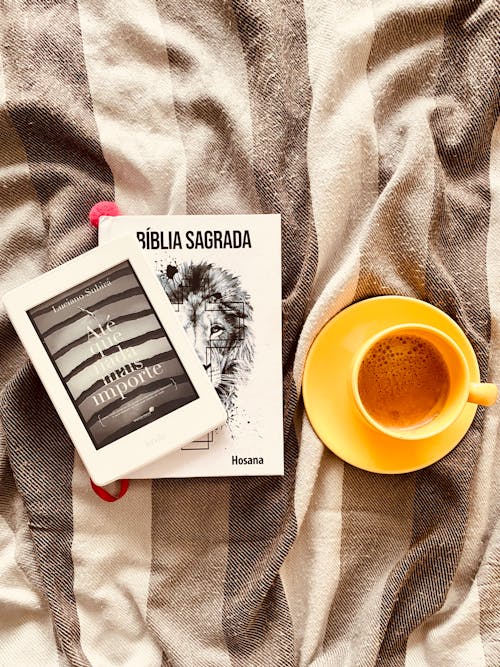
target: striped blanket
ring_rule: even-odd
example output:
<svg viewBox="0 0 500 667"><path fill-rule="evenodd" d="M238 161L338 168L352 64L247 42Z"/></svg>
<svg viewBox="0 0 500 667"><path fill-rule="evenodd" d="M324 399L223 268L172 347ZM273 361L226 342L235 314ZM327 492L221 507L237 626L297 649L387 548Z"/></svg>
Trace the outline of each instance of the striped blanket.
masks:
<svg viewBox="0 0 500 667"><path fill-rule="evenodd" d="M0 4L0 216L2 292L96 245L96 235L85 219L93 203L114 199L126 214L279 212L282 216L283 338L285 477L133 481L123 499L111 504L99 500L5 314L1 316L0 581L0 666L250 666L255 665L496 667L500 662L499 406L480 410L462 442L441 461L417 473L378 476L347 465L322 446L304 415L300 391L305 354L322 325L345 306L373 295L396 294L418 297L443 309L463 328L477 353L482 379L500 381L500 7L497 0L6 0Z"/></svg>

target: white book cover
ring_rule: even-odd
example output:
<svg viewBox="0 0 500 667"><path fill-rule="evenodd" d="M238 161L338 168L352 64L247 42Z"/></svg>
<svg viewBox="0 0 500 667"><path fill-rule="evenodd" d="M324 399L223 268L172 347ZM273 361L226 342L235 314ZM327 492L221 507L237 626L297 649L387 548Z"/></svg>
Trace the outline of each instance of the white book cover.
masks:
<svg viewBox="0 0 500 667"><path fill-rule="evenodd" d="M247 475L283 475L283 461L281 298L281 220L279 215L256 214L252 215L133 216L101 217L99 227L99 245L128 234L135 236L151 261L160 282L176 311L228 414L227 424L149 466L136 471L131 476L136 478L236 476Z"/></svg>

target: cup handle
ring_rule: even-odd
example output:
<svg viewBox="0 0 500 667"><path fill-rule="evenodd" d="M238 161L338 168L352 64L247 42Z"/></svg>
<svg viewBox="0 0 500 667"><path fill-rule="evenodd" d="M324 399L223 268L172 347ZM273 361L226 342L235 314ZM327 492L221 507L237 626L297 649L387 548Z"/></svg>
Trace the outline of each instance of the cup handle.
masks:
<svg viewBox="0 0 500 667"><path fill-rule="evenodd" d="M467 401L471 403L474 403L485 406L490 406L494 404L497 398L498 393L498 389L496 385L492 383L470 383L469 394Z"/></svg>

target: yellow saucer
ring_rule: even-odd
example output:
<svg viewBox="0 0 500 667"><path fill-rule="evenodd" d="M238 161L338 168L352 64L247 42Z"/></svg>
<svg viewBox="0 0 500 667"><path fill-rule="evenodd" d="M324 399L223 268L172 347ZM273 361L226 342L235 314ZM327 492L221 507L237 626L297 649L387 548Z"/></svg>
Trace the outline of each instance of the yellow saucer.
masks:
<svg viewBox="0 0 500 667"><path fill-rule="evenodd" d="M471 381L479 382L479 369L472 346L459 326L446 314L428 303L412 298L396 296L384 296L367 299L346 308L328 322L313 341L306 358L302 388L306 412L312 426L323 443L339 457L358 468L377 473L403 473L418 470L435 462L450 452L467 432L477 410L477 405L467 403L460 416L452 426L436 436L417 441L401 441L376 431L362 418L354 402L350 385L353 356L362 344L381 329L404 323L424 323L440 329L449 335L460 347L469 365Z"/></svg>

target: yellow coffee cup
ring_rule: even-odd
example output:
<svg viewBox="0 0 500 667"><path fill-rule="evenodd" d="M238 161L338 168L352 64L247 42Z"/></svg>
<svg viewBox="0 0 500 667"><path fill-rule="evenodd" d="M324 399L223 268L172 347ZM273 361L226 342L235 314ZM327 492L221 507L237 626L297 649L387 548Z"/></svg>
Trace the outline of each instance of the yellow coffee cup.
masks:
<svg viewBox="0 0 500 667"><path fill-rule="evenodd" d="M351 387L355 403L362 418L376 430L393 438L404 440L419 440L434 436L445 430L459 418L467 402L488 406L496 401L498 391L495 384L472 382L468 365L462 350L447 334L432 326L414 323L389 327L379 332L366 341L354 356L351 378Z"/></svg>

